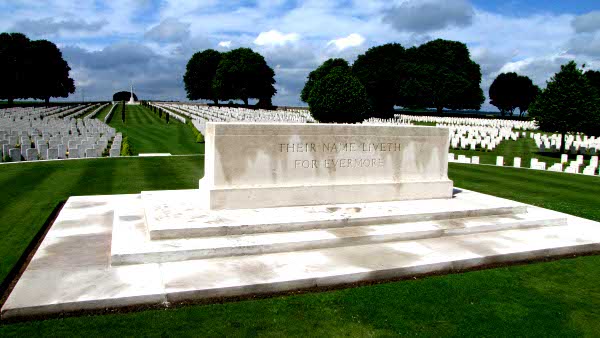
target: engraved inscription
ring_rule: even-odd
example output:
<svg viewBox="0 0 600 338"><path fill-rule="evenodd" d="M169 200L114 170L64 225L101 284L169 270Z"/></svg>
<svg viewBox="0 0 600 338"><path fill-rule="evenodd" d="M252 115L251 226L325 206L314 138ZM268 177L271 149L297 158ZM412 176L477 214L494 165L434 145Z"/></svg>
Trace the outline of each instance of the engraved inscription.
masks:
<svg viewBox="0 0 600 338"><path fill-rule="evenodd" d="M401 143L351 143L279 143L279 152L286 153L315 153L317 152L338 154L343 153L363 153L374 154L384 152L397 152L401 150ZM375 168L384 166L384 158L372 156L368 157L362 157L358 158L354 157L340 158L332 158L320 160L293 159L294 168L303 169L334 168Z"/></svg>

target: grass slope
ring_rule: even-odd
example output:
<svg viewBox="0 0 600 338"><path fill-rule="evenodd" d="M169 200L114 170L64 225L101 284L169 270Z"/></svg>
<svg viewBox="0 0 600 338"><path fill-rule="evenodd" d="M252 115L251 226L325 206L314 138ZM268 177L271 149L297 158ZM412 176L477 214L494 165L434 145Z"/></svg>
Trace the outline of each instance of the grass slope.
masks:
<svg viewBox="0 0 600 338"><path fill-rule="evenodd" d="M96 119L100 120L100 121L104 122L104 119L109 112L113 105L113 104L109 102L109 104L104 108L100 111L96 117Z"/></svg>
<svg viewBox="0 0 600 338"><path fill-rule="evenodd" d="M123 124L121 117L121 107L117 105L113 116L109 125L115 128L125 136L127 136L133 148L135 155L142 153L161 153L182 154L199 154L204 152L204 144L199 144L195 142L195 138L190 127L180 122L175 119L171 119L168 124L156 114L144 106L138 105L126 105L126 120Z"/></svg>
<svg viewBox="0 0 600 338"><path fill-rule="evenodd" d="M412 334L431 336L547 336L600 335L600 255L571 259L390 283L335 291L211 305L198 305L166 310L155 310L133 313L59 319L0 325L0 336L48 335L57 336L205 336L338 336L345 335L358 336ZM203 173L202 157L188 157L99 159L15 164L2 166L0 172L0 212L0 279L4 277L56 204L72 195L135 193L142 190L194 188ZM450 175L457 186L547 207L600 221L598 189L600 182L599 178L505 168L450 164Z"/></svg>

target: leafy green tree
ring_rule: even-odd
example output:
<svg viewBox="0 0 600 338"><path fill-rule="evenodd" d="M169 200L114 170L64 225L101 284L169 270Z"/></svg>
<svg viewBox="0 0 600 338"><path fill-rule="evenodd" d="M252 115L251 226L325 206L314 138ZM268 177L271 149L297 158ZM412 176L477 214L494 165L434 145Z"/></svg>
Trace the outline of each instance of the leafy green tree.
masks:
<svg viewBox="0 0 600 338"><path fill-rule="evenodd" d="M65 98L75 92L74 80L68 76L71 69L68 64L63 58L61 52L55 44L46 40L37 40L31 42L30 48L31 58L31 65L28 69L30 76L28 76L29 89L26 96L38 99L43 99L47 105L51 97L61 97Z"/></svg>
<svg viewBox="0 0 600 338"><path fill-rule="evenodd" d="M589 70L584 73L584 74L587 79L592 87L594 87L600 94L600 71Z"/></svg>
<svg viewBox="0 0 600 338"><path fill-rule="evenodd" d="M518 102L519 114L520 117L524 116L524 113L528 111L531 105L537 98L541 92L541 88L533 83L530 78L524 76L520 76L517 86L523 94Z"/></svg>
<svg viewBox="0 0 600 338"><path fill-rule="evenodd" d="M247 107L249 98L263 100L271 97L276 94L274 75L273 69L268 66L263 56L255 52L248 48L238 48L223 54L220 62L217 68L213 82L213 88L220 100L241 99Z"/></svg>
<svg viewBox="0 0 600 338"><path fill-rule="evenodd" d="M530 109L530 115L534 117L542 131L562 133L563 137L560 152L565 153L565 138L568 133L584 132L593 135L598 135L600 124L600 99L596 90L592 87L582 71L578 69L575 62L571 61L567 64L561 66L561 70L552 77Z"/></svg>
<svg viewBox="0 0 600 338"><path fill-rule="evenodd" d="M375 116L383 118L389 118L393 117L394 111L394 106L397 102L399 86L400 81L404 80L406 76L406 57L405 48L399 44L395 43L390 43L384 45L373 47L367 50L365 54L359 55L357 59L352 66L352 72L361 82L364 85L370 100L373 110Z"/></svg>
<svg viewBox="0 0 600 338"><path fill-rule="evenodd" d="M526 112L539 93L539 87L534 85L530 78L519 75L513 72L499 74L495 79L489 89L490 103L495 106L500 110L502 116L508 115L513 116L515 110L519 108L521 117Z"/></svg>
<svg viewBox="0 0 600 338"><path fill-rule="evenodd" d="M18 33L0 33L0 74L2 74L2 79L0 82L0 99L7 99L9 105L12 105L15 99L31 97L27 93L27 70L31 65L30 40L24 34Z"/></svg>
<svg viewBox="0 0 600 338"><path fill-rule="evenodd" d="M469 51L465 44L460 42L438 39L406 51L407 57L410 61L406 66L407 72L406 80L402 81L399 86L398 104L407 107L415 106L436 108L438 113L442 113L444 108L457 109L480 109L485 98L480 86L481 80L481 73L480 66L470 58Z"/></svg>
<svg viewBox="0 0 600 338"><path fill-rule="evenodd" d="M198 52L193 55L188 62L186 68L186 72L183 77L187 98L191 100L196 100L200 99L211 100L216 104L218 104L218 97L216 93L213 89L213 81L219 64L222 58L222 54L219 52L212 49L208 49L201 52Z"/></svg>
<svg viewBox="0 0 600 338"><path fill-rule="evenodd" d="M339 58L335 58L326 60L323 64L313 71L309 73L307 80L303 89L301 93L301 100L308 103L311 91L315 84L321 79L325 77L335 68L340 67L345 70L349 70L350 66L346 60Z"/></svg>
<svg viewBox="0 0 600 338"><path fill-rule="evenodd" d="M119 91L121 92L114 93L113 96L112 100L116 102L121 101L129 101L131 96L131 92L129 91ZM138 101L138 98L134 92L133 94L135 102L136 101Z"/></svg>
<svg viewBox="0 0 600 338"><path fill-rule="evenodd" d="M366 91L364 87L358 79L347 69L336 67L329 74L315 83L308 98L308 102L312 116L320 122L327 123L335 122L340 123L353 123L360 122L369 117L371 111Z"/></svg>

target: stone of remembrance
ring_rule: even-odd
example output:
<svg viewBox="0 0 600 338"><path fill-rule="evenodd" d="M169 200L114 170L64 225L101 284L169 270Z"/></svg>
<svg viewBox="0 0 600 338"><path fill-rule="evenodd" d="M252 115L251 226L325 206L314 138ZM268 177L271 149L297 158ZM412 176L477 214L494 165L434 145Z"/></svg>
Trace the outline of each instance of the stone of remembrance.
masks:
<svg viewBox="0 0 600 338"><path fill-rule="evenodd" d="M197 190L151 191L130 195L69 197L2 309L4 318L139 305L157 305L197 299L217 299L322 287L372 280L405 277L467 269L497 263L508 263L560 255L600 250L600 223L455 187L448 177L449 132L446 128L362 125L207 123L204 173Z"/></svg>

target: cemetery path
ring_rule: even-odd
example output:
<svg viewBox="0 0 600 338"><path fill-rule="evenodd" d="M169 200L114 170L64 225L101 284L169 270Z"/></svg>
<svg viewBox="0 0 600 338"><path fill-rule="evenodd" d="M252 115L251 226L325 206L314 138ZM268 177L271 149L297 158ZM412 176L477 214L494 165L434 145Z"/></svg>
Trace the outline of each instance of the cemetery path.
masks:
<svg viewBox="0 0 600 338"><path fill-rule="evenodd" d="M160 153L183 154L200 154L204 152L204 144L195 143L195 138L190 127L180 122L175 119L171 119L168 125L164 118L159 118L158 114L143 106L139 105L126 105L126 120L124 124L121 118L121 107L119 106L115 109L115 113L109 124L112 127L116 128L118 132L122 132L123 136L127 136L135 155L142 153Z"/></svg>

